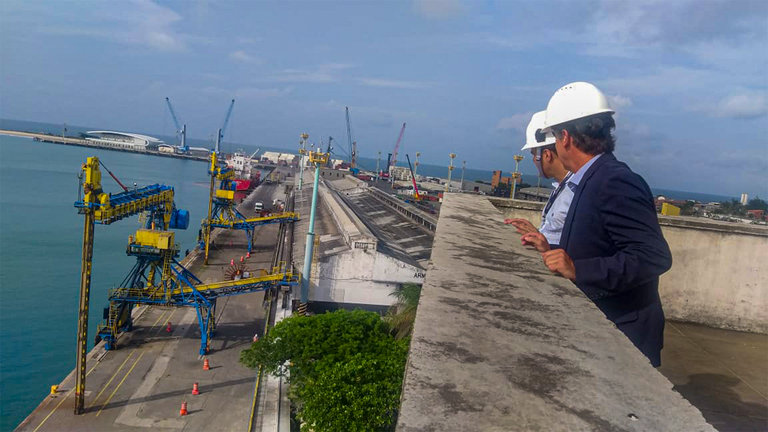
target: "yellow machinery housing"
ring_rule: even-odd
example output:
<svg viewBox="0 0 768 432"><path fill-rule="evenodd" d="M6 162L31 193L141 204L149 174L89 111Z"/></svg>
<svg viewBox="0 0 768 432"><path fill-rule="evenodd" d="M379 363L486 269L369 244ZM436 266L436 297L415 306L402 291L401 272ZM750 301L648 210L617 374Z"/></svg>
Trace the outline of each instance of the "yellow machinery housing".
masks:
<svg viewBox="0 0 768 432"><path fill-rule="evenodd" d="M667 203L663 203L662 205L661 212L662 215L673 216L680 216L681 212L681 208L671 204Z"/></svg>

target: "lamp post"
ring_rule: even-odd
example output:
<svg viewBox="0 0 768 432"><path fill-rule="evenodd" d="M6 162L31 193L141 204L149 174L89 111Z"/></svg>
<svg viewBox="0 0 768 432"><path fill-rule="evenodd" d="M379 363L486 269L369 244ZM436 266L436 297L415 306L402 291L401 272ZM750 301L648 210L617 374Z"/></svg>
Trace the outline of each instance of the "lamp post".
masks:
<svg viewBox="0 0 768 432"><path fill-rule="evenodd" d="M464 190L464 178L466 166L466 160L462 161L462 170L460 188L460 192L463 192Z"/></svg>
<svg viewBox="0 0 768 432"><path fill-rule="evenodd" d="M446 184L445 191L446 192L450 192L451 177L453 169L454 169L453 160L457 155L455 153L451 153L449 154L450 160L450 164L448 168L449 169L448 176L448 180Z"/></svg>
<svg viewBox="0 0 768 432"><path fill-rule="evenodd" d="M299 315L305 315L308 303L309 285L311 277L311 269L314 245L314 228L316 212L320 168L326 165L328 161L330 153L321 153L320 147L317 151L311 151L308 153L309 157L309 162L314 165L315 170L311 205L309 225L306 241L305 249L304 264L301 281L301 285L300 304L298 312Z"/></svg>
<svg viewBox="0 0 768 432"><path fill-rule="evenodd" d="M380 165L381 155L381 151L378 151L378 155L376 167L376 173L375 180L378 184L380 173Z"/></svg>
<svg viewBox="0 0 768 432"><path fill-rule="evenodd" d="M309 136L307 133L302 133L300 136L301 140L300 143L301 147L299 151L300 155L300 172L298 189L301 190L303 186L303 174L304 168L305 162L304 164L304 159L306 152L306 143Z"/></svg>
<svg viewBox="0 0 768 432"><path fill-rule="evenodd" d="M515 172L511 173L512 177L512 182L513 182L511 194L510 198L515 199L517 180L522 176L518 169L519 167L519 162L525 158L521 155L516 155L512 157L515 161Z"/></svg>

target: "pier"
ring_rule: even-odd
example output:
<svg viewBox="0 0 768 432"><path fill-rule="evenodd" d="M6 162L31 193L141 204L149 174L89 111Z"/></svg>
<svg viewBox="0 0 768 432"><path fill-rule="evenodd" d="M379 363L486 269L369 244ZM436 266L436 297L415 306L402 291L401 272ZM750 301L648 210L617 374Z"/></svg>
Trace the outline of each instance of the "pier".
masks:
<svg viewBox="0 0 768 432"><path fill-rule="evenodd" d="M268 314L277 303L265 303L265 292L256 292L220 299L216 312L216 332L210 344L211 352L204 357L210 362L210 370L203 370L204 360L198 353L201 337L194 308L143 306L134 310L134 323L132 331L121 333L117 341L117 350L106 351L102 342L95 346L87 355L87 382L84 414L72 415L75 402L74 388L76 375L74 371L17 427L19 431L104 430L125 431L151 427L155 430L247 430L254 422L256 373L239 363L240 351L250 344L256 334L263 335ZM197 248L181 262L205 283L222 280L231 260L237 261L246 254L246 236L238 230L215 230L208 266L203 266L201 253ZM243 261L252 270L270 268L288 252L278 247L286 231L280 224L257 226L251 256ZM254 215L253 204L258 201L271 203L274 198L288 201L285 185L263 184L255 189L239 206L239 211L249 217ZM187 402L188 416L179 416L182 402ZM199 395L192 395L193 383L199 384Z"/></svg>
<svg viewBox="0 0 768 432"><path fill-rule="evenodd" d="M0 129L0 135L6 135L33 139L33 140L46 143L68 145L123 152L141 154L164 157L200 161L204 162L208 161L208 156L191 155L187 154L168 153L152 150L127 149L111 147L87 140L78 138L61 136L41 133L37 133Z"/></svg>

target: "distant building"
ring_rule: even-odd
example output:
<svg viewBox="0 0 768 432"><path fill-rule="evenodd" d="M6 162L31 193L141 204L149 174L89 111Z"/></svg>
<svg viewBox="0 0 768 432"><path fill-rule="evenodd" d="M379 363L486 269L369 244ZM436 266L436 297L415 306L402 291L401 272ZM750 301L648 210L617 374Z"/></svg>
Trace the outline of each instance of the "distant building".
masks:
<svg viewBox="0 0 768 432"><path fill-rule="evenodd" d="M765 218L765 214L764 210L747 210L747 216L752 219L759 220L764 220Z"/></svg>
<svg viewBox="0 0 768 432"><path fill-rule="evenodd" d="M403 181L410 181L412 178L410 169L406 167L392 166L390 169L390 175L394 180Z"/></svg>
<svg viewBox="0 0 768 432"><path fill-rule="evenodd" d="M272 152L268 151L263 153L261 157L261 161L277 165L283 165L294 166L298 164L298 156L294 154L277 152Z"/></svg>
<svg viewBox="0 0 768 432"><path fill-rule="evenodd" d="M89 131L82 135L84 139L98 144L102 146L119 149L136 150L156 150L161 145L165 144L163 141L153 137L139 134L110 131Z"/></svg>
<svg viewBox="0 0 768 432"><path fill-rule="evenodd" d="M491 184L492 188L496 188L500 184L506 184L511 186L513 181L512 177L502 177L502 171L498 170L497 171L493 171L492 182ZM520 177L517 181L518 185L522 182Z"/></svg>
<svg viewBox="0 0 768 432"><path fill-rule="evenodd" d="M740 203L743 205L747 205L749 200L748 199L748 194L746 193L742 193L741 196Z"/></svg>

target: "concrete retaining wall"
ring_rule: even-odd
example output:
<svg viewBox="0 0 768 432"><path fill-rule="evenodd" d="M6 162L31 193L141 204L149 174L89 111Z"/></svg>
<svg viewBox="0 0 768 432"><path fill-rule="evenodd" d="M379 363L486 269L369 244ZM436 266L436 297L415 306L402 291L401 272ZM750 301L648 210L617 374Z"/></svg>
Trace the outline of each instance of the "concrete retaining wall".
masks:
<svg viewBox="0 0 768 432"><path fill-rule="evenodd" d="M380 201L393 208L403 215L416 222L423 227L432 232L435 232L437 225L437 219L434 217L412 206L406 204L397 199L390 196L384 192L376 188L369 188L368 190Z"/></svg>
<svg viewBox="0 0 768 432"><path fill-rule="evenodd" d="M765 256L768 249L768 228L761 226L721 222L698 218L660 216L662 231L673 254L673 268L660 278L660 292L667 317L672 319L698 323L720 328L768 334L768 261ZM543 204L525 201L491 198L491 202L502 212L504 218L517 217L528 219L538 227L540 220L540 214Z"/></svg>
<svg viewBox="0 0 768 432"><path fill-rule="evenodd" d="M400 283L412 283L421 284L424 280L424 271L383 254L374 250L353 249L339 254L335 254L321 259L317 284L314 288L313 301L352 304L360 304L388 306L394 303L395 298L390 295Z"/></svg>

